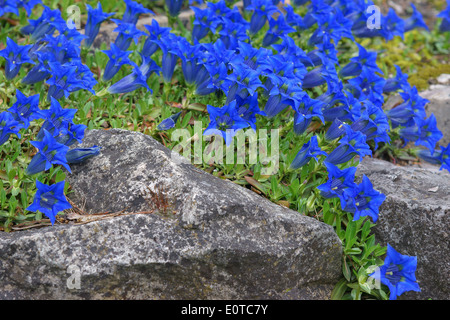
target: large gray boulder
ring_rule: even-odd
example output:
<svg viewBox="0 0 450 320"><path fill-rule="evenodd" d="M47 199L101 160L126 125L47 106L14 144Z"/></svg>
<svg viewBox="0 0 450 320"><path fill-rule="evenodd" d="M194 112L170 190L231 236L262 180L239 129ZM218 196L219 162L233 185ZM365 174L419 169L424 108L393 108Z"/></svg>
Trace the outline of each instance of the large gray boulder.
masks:
<svg viewBox="0 0 450 320"><path fill-rule="evenodd" d="M450 248L449 244L450 220L450 174L437 168L400 167L385 161L369 158L365 158L358 167L357 175L365 174L371 181L376 189L386 194L386 199L380 208L379 220L374 228L375 237L382 245L391 244L399 253L417 257L418 265L416 276L422 292L408 292L402 295L401 299L450 299Z"/></svg>
<svg viewBox="0 0 450 320"><path fill-rule="evenodd" d="M450 142L450 86L446 85L434 85L427 90L421 93L421 97L428 99L430 102L426 106L427 117L433 113L435 116L437 121L437 125L439 129L443 134L443 138L439 141L439 145L446 147Z"/></svg>
<svg viewBox="0 0 450 320"><path fill-rule="evenodd" d="M83 223L89 218L101 219L109 216L94 214L108 211L112 213L122 211L120 215L83 224L61 224L40 229L0 234L0 298L16 299L329 299L331 291L341 275L342 248L340 240L331 227L316 220L284 207L275 204L253 192L231 182L219 179L194 167L150 137L139 133L116 129L108 131L98 130L87 131L82 147L97 145L102 147L101 154L80 165L71 165L72 174L67 177L73 191L68 197L88 214L67 213L67 219L77 217L77 223Z"/></svg>

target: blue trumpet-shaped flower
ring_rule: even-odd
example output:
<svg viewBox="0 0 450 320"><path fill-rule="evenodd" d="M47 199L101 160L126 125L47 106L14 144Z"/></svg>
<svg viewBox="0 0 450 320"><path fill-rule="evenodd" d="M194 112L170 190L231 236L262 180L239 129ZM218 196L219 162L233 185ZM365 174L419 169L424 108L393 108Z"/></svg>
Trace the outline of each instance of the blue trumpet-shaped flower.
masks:
<svg viewBox="0 0 450 320"><path fill-rule="evenodd" d="M66 155L66 159L67 163L72 164L78 164L83 162L92 157L96 156L101 153L100 152L101 147L94 145L93 147L89 148L77 148L69 150Z"/></svg>
<svg viewBox="0 0 450 320"><path fill-rule="evenodd" d="M259 114L265 116L266 114L262 111L260 109L258 105L258 94L257 92L252 96L247 96L244 100L238 95L236 96L237 106L237 110L238 114L242 119L246 120L252 129L256 131L256 115Z"/></svg>
<svg viewBox="0 0 450 320"><path fill-rule="evenodd" d="M11 134L15 134L16 135L20 138L20 134L18 133L22 127L22 126L18 121L14 119L14 117L11 113L4 111L0 113L0 145L4 144L9 138Z"/></svg>
<svg viewBox="0 0 450 320"><path fill-rule="evenodd" d="M160 47L158 43L160 42L162 38L164 38L169 35L170 29L171 28L160 27L156 19L153 19L151 25L144 25L148 31L149 35L146 40L142 49L141 53L145 56L151 57L149 56L153 55L153 53L157 51Z"/></svg>
<svg viewBox="0 0 450 320"><path fill-rule="evenodd" d="M423 19L422 14L418 11L413 3L412 3L410 4L413 10L413 12L412 16L404 20L404 31L407 32L416 28L423 28L428 31L430 30Z"/></svg>
<svg viewBox="0 0 450 320"><path fill-rule="evenodd" d="M13 106L7 110L12 114L15 120L20 122L24 128L28 128L30 121L43 118L42 117L41 111L38 106L39 104L39 94L34 95L27 98L21 91L17 89L16 94L17 101L13 105Z"/></svg>
<svg viewBox="0 0 450 320"><path fill-rule="evenodd" d="M136 24L141 14L150 14L154 15L154 12L149 9L145 8L143 5L131 0L124 0L124 1L126 5L126 10L123 16L122 21L126 23Z"/></svg>
<svg viewBox="0 0 450 320"><path fill-rule="evenodd" d="M247 6L246 9L253 11L250 23L250 33L255 34L264 26L267 21L268 17L273 15L276 12L280 12L277 8L272 2L271 0L252 0L251 5Z"/></svg>
<svg viewBox="0 0 450 320"><path fill-rule="evenodd" d="M119 26L113 31L119 33L115 41L116 46L122 50L127 50L131 44L132 40L137 44L140 36L146 36L146 33L137 29L137 28L134 24L125 22L117 19L110 19L115 22Z"/></svg>
<svg viewBox="0 0 450 320"><path fill-rule="evenodd" d="M165 1L169 15L172 17L177 17L179 14L181 10L181 8L183 4L183 0L165 0Z"/></svg>
<svg viewBox="0 0 450 320"><path fill-rule="evenodd" d="M421 145L427 147L430 151L431 154L434 150L436 144L443 136L442 132L437 128L437 123L434 114L431 114L430 117L424 120L420 119L421 118L416 119L416 126L403 128L399 132L400 136L407 141L415 141L415 145Z"/></svg>
<svg viewBox="0 0 450 320"><path fill-rule="evenodd" d="M59 9L52 10L43 4L44 10L39 18L35 20L29 20L29 25L21 29L21 32L27 35L31 35L31 38L36 41L41 40L46 34L51 35L57 29L59 30L63 28L62 26L66 25L66 21L62 18L61 13Z"/></svg>
<svg viewBox="0 0 450 320"><path fill-rule="evenodd" d="M67 146L70 146L76 142L81 143L87 126L82 124L75 124L72 122L68 122L67 125L59 129L57 133L59 135L55 135L55 133L52 133L55 138L57 142L63 144Z"/></svg>
<svg viewBox="0 0 450 320"><path fill-rule="evenodd" d="M21 81L22 83L27 85L36 83L40 82L44 80L50 76L50 72L51 68L47 63L56 61L56 57L54 53L50 51L37 51L35 53L39 63L29 71Z"/></svg>
<svg viewBox="0 0 450 320"><path fill-rule="evenodd" d="M416 279L415 273L417 268L417 257L399 254L388 242L387 247L387 254L383 264L378 271L374 272L370 276L375 279L380 281L388 287L390 291L389 300L395 300L406 291L413 291L419 292L421 291Z"/></svg>
<svg viewBox="0 0 450 320"><path fill-rule="evenodd" d="M408 76L408 74L402 73L401 69L400 67L396 65L396 69L397 73L396 72L396 77L394 78L387 79L385 84L383 88L383 92L386 93L397 91L401 89L405 89L405 88L409 87L408 80L407 82Z"/></svg>
<svg viewBox="0 0 450 320"><path fill-rule="evenodd" d="M87 21L85 29L85 34L87 37L85 40L85 46L90 47L98 34L100 29L101 23L108 19L111 16L115 13L107 13L103 12L102 7L99 1L95 10L88 4L86 4L88 15Z"/></svg>
<svg viewBox="0 0 450 320"><path fill-rule="evenodd" d="M152 72L155 72L159 74L159 72L161 69L152 59L145 57L142 54L143 61L139 67L135 66L131 74L128 75L123 78L108 88L108 92L112 94L130 92L142 87L146 88L148 90L152 91L148 86L147 81Z"/></svg>
<svg viewBox="0 0 450 320"><path fill-rule="evenodd" d="M56 136L62 131L68 128L69 123L71 123L75 114L79 110L75 109L68 109L62 108L60 103L56 99L52 97L51 100L51 104L49 109L43 110L42 109L40 113L45 120L45 121L40 131L37 136L37 140L42 140L45 135L45 130Z"/></svg>
<svg viewBox="0 0 450 320"><path fill-rule="evenodd" d="M317 161L317 157L320 155L327 156L327 153L321 150L321 149L318 145L317 136L313 135L307 143L303 145L292 162L290 166L291 169L297 169L305 165L309 162L311 158L313 158Z"/></svg>
<svg viewBox="0 0 450 320"><path fill-rule="evenodd" d="M269 29L263 39L263 41L262 46L267 47L275 43L279 40L282 35L286 35L290 33L297 31L288 24L287 23L284 17L284 16L280 15L276 20L271 17L267 18L269 19Z"/></svg>
<svg viewBox="0 0 450 320"><path fill-rule="evenodd" d="M441 32L446 32L450 31L450 0L447 0L447 7L441 12L437 15L438 18L442 18L441 25L440 23L439 30Z"/></svg>
<svg viewBox="0 0 450 320"><path fill-rule="evenodd" d="M347 162L355 156L359 155L361 161L364 156L372 154L370 148L367 144L365 135L362 133L357 131L353 131L350 127L345 126L346 134L340 141L340 145L329 154L325 160L325 161L336 165Z"/></svg>
<svg viewBox="0 0 450 320"><path fill-rule="evenodd" d="M38 149L38 152L32 159L25 172L29 175L35 174L44 171L49 170L53 164L57 165L61 165L65 167L69 172L71 172L70 168L67 163L66 154L69 149L69 147L63 144L58 143L51 133L44 129L44 138L40 141L30 141L31 144Z"/></svg>
<svg viewBox="0 0 450 320"><path fill-rule="evenodd" d="M327 182L323 184L318 186L317 189L320 190L320 194L325 198L339 198L340 200L342 209L344 209L346 203L349 197L349 195L353 194L353 190L358 186L354 181L355 179L356 167L352 167L341 170L336 166L332 164L325 162L328 174L328 178Z"/></svg>
<svg viewBox="0 0 450 320"><path fill-rule="evenodd" d="M348 197L343 210L354 214L354 221L358 220L364 216L370 216L375 223L378 219L379 209L380 205L383 203L386 197L385 195L373 189L373 185L372 184L367 176L363 175L362 182L353 189L351 193L346 195Z"/></svg>
<svg viewBox="0 0 450 320"><path fill-rule="evenodd" d="M72 207L65 197L64 192L65 180L52 185L48 185L44 184L37 180L36 183L37 190L33 202L26 210L33 212L39 211L45 214L50 220L53 226L56 219L57 214L62 211L68 209L72 208Z"/></svg>
<svg viewBox="0 0 450 320"><path fill-rule="evenodd" d="M127 57L133 52L131 51L123 51L117 46L113 43L110 44L110 50L103 50L102 52L106 54L110 58L105 68L103 75L103 80L108 81L112 79L117 73L120 69L122 65L128 64L134 66L136 64Z"/></svg>
<svg viewBox="0 0 450 320"><path fill-rule="evenodd" d="M373 72L377 72L381 74L384 72L378 67L376 62L377 58L377 53L375 52L367 51L364 47L357 43L356 44L359 49L359 55L356 57L350 59L351 62L342 68L339 73L340 77L358 76L362 71L362 67L364 66Z"/></svg>
<svg viewBox="0 0 450 320"><path fill-rule="evenodd" d="M433 164L440 165L440 170L447 169L450 173L450 144L448 144L447 147L440 146L440 150L435 150L430 154L429 150L427 149L420 149L417 154L420 158L424 160Z"/></svg>
<svg viewBox="0 0 450 320"><path fill-rule="evenodd" d="M5 73L6 79L11 80L17 75L21 68L22 64L28 63L35 64L35 62L30 58L28 54L30 50L33 45L17 45L14 41L7 37L6 42L6 48L0 51L0 57L2 57L6 60L5 69Z"/></svg>
<svg viewBox="0 0 450 320"><path fill-rule="evenodd" d="M293 127L295 134L300 135L304 133L314 117L318 117L323 123L325 122L322 111L323 106L323 102L315 99L311 99L308 95L304 95L304 96L300 105L296 110L294 117L294 125Z"/></svg>
<svg viewBox="0 0 450 320"><path fill-rule="evenodd" d="M219 135L223 137L228 146L231 142L233 137L239 129L245 128L249 126L248 122L240 117L238 113L237 104L236 100L233 100L232 102L220 108L214 107L210 105L207 105L207 109L210 117L210 122L208 126L204 131L203 135Z"/></svg>
<svg viewBox="0 0 450 320"><path fill-rule="evenodd" d="M73 65L62 65L58 63L49 62L52 77L46 81L50 87L47 95L47 99L49 102L52 98L59 99L63 96L68 97L72 91L78 90L84 87L80 80L77 77L77 67Z"/></svg>
<svg viewBox="0 0 450 320"><path fill-rule="evenodd" d="M163 131L168 130L174 127L175 127L177 121L182 112L181 111L165 119L160 123L157 125L157 129L161 131Z"/></svg>

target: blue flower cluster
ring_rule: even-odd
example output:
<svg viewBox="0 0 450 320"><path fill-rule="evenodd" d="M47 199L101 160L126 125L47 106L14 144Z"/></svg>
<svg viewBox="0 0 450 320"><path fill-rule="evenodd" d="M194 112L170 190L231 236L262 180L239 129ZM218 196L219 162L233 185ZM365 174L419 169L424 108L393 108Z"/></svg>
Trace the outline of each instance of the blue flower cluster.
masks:
<svg viewBox="0 0 450 320"><path fill-rule="evenodd" d="M256 130L258 116L272 118L290 109L293 114L293 131L298 135L305 134L313 121L320 121L327 129L324 140L335 148L327 153L320 146L321 142L314 133L300 150L289 167L294 170L322 157L328 176L328 181L318 187L324 198L339 198L342 210L352 213L355 221L366 216L377 222L380 206L386 197L374 189L366 175L359 184L355 182L355 168L344 168L344 164L358 156L359 161L377 149L379 143L390 143L389 132L393 127L404 140L426 148L419 152L420 157L450 171L450 147L434 150L443 133L437 129L434 115L426 118L424 107L427 101L419 96L416 88L409 85L406 76L398 66L396 77L387 78L376 64L377 53L368 50L356 40L378 37L388 41L416 28L428 29L419 11L412 4L413 14L407 19L400 18L392 9L385 15L380 15L379 27L370 29L367 22L373 18L366 8L375 5L371 0L337 0L293 1L294 6L308 5L305 16L298 15L291 5L278 6L276 0L244 0L245 15L236 7L230 8L225 0L207 3L203 8L191 7L195 14L190 41L153 21L146 27L148 34L138 29L136 24L140 15L154 13L134 1L124 0L127 9L121 19L112 19L117 25L117 38L104 53L110 58L103 74L103 81L110 81L124 65L131 65L132 72L106 89L111 94L126 93L141 88L150 89L147 82L152 73L161 74L166 85L171 82L176 66L180 63L185 82L193 94L225 96L227 101L221 106L206 106L211 121L203 134L219 134L229 144L237 131L249 127ZM79 45L92 46L102 24L114 14L104 13L100 4L95 9L89 6L85 35L68 28L59 11L45 7L39 19L31 21L21 30L35 42L30 45L20 45L8 38L6 47L0 54L6 60L5 73L8 80L14 79L23 64L35 65L22 80L23 85L45 81L49 86L47 98L51 105L50 110L39 110L36 96L27 98L18 92L15 106L0 115L0 142L4 142L13 134L17 135L32 119L41 118L46 121L33 144L39 151L33 159L27 171L32 174L48 169L54 164L62 165L70 172L69 163L76 163L99 152L99 147L68 151L71 144L82 139L85 127L72 122L76 109L62 109L57 100L77 90L87 90L94 93L93 87L97 82L89 69L81 62ZM59 210L66 205L60 198L61 186L50 189L39 184L39 191L33 209L46 208L49 215L52 204L60 202ZM352 40L359 54L348 61L341 60L338 44L344 38ZM30 7L40 1L7 1L0 1L0 15L20 7ZM404 102L386 113L382 108L386 94L399 92ZM396 256L384 271L393 286L403 283L395 266ZM138 43L144 37L140 65L132 61L128 50L132 42ZM183 4L183 0L165 0L169 15L176 18ZM174 127L180 115L176 113L159 124L158 130L167 130ZM442 19L441 32L450 27L449 6L439 15ZM159 50L162 57L159 64L151 58ZM391 299L404 291L391 289ZM310 35L300 47L299 36ZM316 95L315 87L321 87L325 92Z"/></svg>
<svg viewBox="0 0 450 320"><path fill-rule="evenodd" d="M450 30L450 0L447 0L447 7L441 12L437 15L438 18L442 18L441 25L440 23L439 30L442 32L449 32Z"/></svg>
<svg viewBox="0 0 450 320"><path fill-rule="evenodd" d="M0 17L6 14L7 13L12 13L16 15L17 16L19 16L19 10L23 7L26 11L28 17L31 13L33 8L38 4L42 3L41 0L4 0L0 1Z"/></svg>

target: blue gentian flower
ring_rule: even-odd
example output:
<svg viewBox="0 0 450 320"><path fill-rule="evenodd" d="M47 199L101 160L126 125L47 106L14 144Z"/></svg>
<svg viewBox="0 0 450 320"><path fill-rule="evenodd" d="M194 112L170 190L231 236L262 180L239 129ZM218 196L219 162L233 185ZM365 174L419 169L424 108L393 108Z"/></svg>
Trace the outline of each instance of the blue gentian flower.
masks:
<svg viewBox="0 0 450 320"><path fill-rule="evenodd" d="M22 125L16 120L15 120L13 115L9 112L3 111L4 112L0 112L0 145L4 144L9 138L11 134L15 134L16 135L20 138L20 134L18 132L22 129Z"/></svg>
<svg viewBox="0 0 450 320"><path fill-rule="evenodd" d="M158 43L161 41L161 38L165 38L169 33L170 32L170 28L160 27L156 19L153 19L151 25L144 25L147 30L148 30L149 34L145 42L141 52L144 56L148 56L149 57L158 50L159 46L160 47Z"/></svg>
<svg viewBox="0 0 450 320"><path fill-rule="evenodd" d="M295 13L293 8L290 4L285 4L284 6L285 12L286 10L285 17L287 24L295 28L302 29L306 29L306 27L304 23L303 22L303 18L299 15Z"/></svg>
<svg viewBox="0 0 450 320"><path fill-rule="evenodd" d="M178 58L177 54L174 53L177 46L178 41L181 41L179 37L172 33L170 33L165 37L161 38L161 41L159 41L159 45L163 53L161 67L164 82L168 83L172 80L173 74Z"/></svg>
<svg viewBox="0 0 450 320"><path fill-rule="evenodd" d="M362 182L353 189L351 189L351 194L346 194L347 200L343 209L343 210L354 214L354 221L358 220L364 216L370 216L375 223L378 220L379 208L386 198L385 195L373 189L373 185L372 184L367 176L363 175Z"/></svg>
<svg viewBox="0 0 450 320"><path fill-rule="evenodd" d="M105 68L103 75L103 80L108 81L112 79L117 73L120 69L122 65L128 64L134 66L136 64L127 57L133 52L131 51L123 51L112 42L110 45L110 50L102 50L102 52L106 54L109 58L109 60Z"/></svg>
<svg viewBox="0 0 450 320"><path fill-rule="evenodd" d="M201 9L197 7L192 6L191 9L195 12L195 17L193 22L192 37L193 39L197 39L199 42L203 38L210 32L215 33L218 25L220 21L214 12L208 8L206 9Z"/></svg>
<svg viewBox="0 0 450 320"><path fill-rule="evenodd" d="M414 110L412 110L411 104L410 100L406 101L386 112L386 114L388 118L391 122L392 127L395 128L401 125L404 126L411 126L411 122L414 123L414 119L415 115Z"/></svg>
<svg viewBox="0 0 450 320"><path fill-rule="evenodd" d="M108 18L116 13L107 13L103 12L102 7L99 1L95 10L88 4L86 4L88 15L87 21L85 29L85 34L87 37L85 40L85 46L90 47L94 41L100 29L101 23L108 19Z"/></svg>
<svg viewBox="0 0 450 320"><path fill-rule="evenodd" d="M165 0L165 1L169 15L172 17L177 17L180 13L183 4L183 0Z"/></svg>
<svg viewBox="0 0 450 320"><path fill-rule="evenodd" d="M321 150L321 149L318 145L317 136L313 135L307 143L303 145L292 162L290 166L291 169L297 169L305 165L309 162L311 158L313 158L317 161L317 157L320 155L327 156L327 153Z"/></svg>
<svg viewBox="0 0 450 320"><path fill-rule="evenodd" d="M130 92L142 87L143 87L152 92L147 83L147 81L152 72L155 72L159 74L161 68L151 59L142 55L143 61L139 67L135 66L131 74L128 75L123 78L108 88L107 91L112 94Z"/></svg>
<svg viewBox="0 0 450 320"><path fill-rule="evenodd" d="M275 12L279 12L278 8L274 5L271 0L252 0L251 5L247 6L246 9L253 11L250 23L250 28L249 30L251 34L255 34L264 26L267 21L268 17L273 15Z"/></svg>
<svg viewBox="0 0 450 320"><path fill-rule="evenodd" d="M244 91L253 96L255 92L258 88L263 86L261 81L259 78L259 72L255 71L244 64L236 64L230 63L233 68L233 72L228 75L227 79L234 83L234 87L237 89L236 94L238 94ZM233 99L233 94L228 96L229 99Z"/></svg>
<svg viewBox="0 0 450 320"><path fill-rule="evenodd" d="M384 17L383 18L382 26L386 26L387 31L387 37L384 38L389 41L389 40L393 39L394 36L400 36L403 40L404 38L404 31L405 33L404 21L398 16L393 8L389 8L388 14Z"/></svg>
<svg viewBox="0 0 450 320"><path fill-rule="evenodd" d="M207 105L207 109L209 114L210 120L208 127L204 131L203 135L219 135L223 137L225 141L227 146L231 143L233 137L238 130L245 128L249 126L248 122L240 117L238 113L237 104L236 100L233 100L232 102L220 108Z"/></svg>
<svg viewBox="0 0 450 320"><path fill-rule="evenodd" d="M163 131L171 129L174 127L175 127L177 121L182 112L181 111L165 119L158 124L157 127L158 130Z"/></svg>
<svg viewBox="0 0 450 320"><path fill-rule="evenodd" d="M399 134L406 141L414 141L416 145L421 145L427 147L430 151L431 154L434 151L436 144L443 136L442 132L437 128L437 123L434 114L431 114L430 117L424 120L419 118L416 119L416 125L400 129Z"/></svg>
<svg viewBox="0 0 450 320"><path fill-rule="evenodd" d="M364 66L370 70L374 72L379 72L377 73L383 74L382 70L378 67L376 61L377 57L377 53L368 51L362 46L360 44L356 43L359 49L359 53L358 57L352 58L350 60L351 62L342 68L339 73L340 77L358 76L362 71L362 67Z"/></svg>
<svg viewBox="0 0 450 320"><path fill-rule="evenodd" d="M128 49L131 44L132 40L137 44L140 36L146 36L146 33L137 29L135 25L131 23L127 23L123 21L116 19L110 19L115 22L119 26L113 31L119 33L115 41L116 46L124 51Z"/></svg>
<svg viewBox="0 0 450 320"><path fill-rule="evenodd" d="M304 133L314 117L318 117L324 124L325 122L322 111L323 106L323 102L315 99L311 99L308 95L304 95L304 96L300 105L296 110L294 117L294 128L293 126L294 131L298 136Z"/></svg>
<svg viewBox="0 0 450 320"><path fill-rule="evenodd" d="M155 13L149 9L145 8L143 5L131 0L124 0L124 1L126 5L126 10L123 16L122 21L126 23L134 24L134 26L137 22L141 14L150 14L154 15Z"/></svg>
<svg viewBox="0 0 450 320"><path fill-rule="evenodd" d="M290 33L297 31L288 24L287 23L284 17L284 16L280 15L277 20L271 17L268 18L269 22L269 29L263 39L263 41L262 46L267 47L275 43L279 40L282 35L286 35Z"/></svg>
<svg viewBox="0 0 450 320"><path fill-rule="evenodd" d="M349 127L345 126L346 131L346 135L340 140L340 145L329 154L325 160L325 161L335 165L339 164L344 163L352 159L354 156L359 155L361 161L364 156L373 154L366 142L366 138L364 134L360 132L355 132Z"/></svg>
<svg viewBox="0 0 450 320"><path fill-rule="evenodd" d="M335 140L345 134L346 134L346 129L345 127L349 125L339 119L335 119L330 126L325 134L325 139L329 141Z"/></svg>
<svg viewBox="0 0 450 320"><path fill-rule="evenodd" d="M403 89L403 90L409 86L407 79L408 79L408 74L402 72L400 67L396 65L396 69L397 73L395 78L391 78L387 79L385 84L383 88L383 92L386 93L394 92Z"/></svg>
<svg viewBox="0 0 450 320"><path fill-rule="evenodd" d="M47 96L47 100L49 101L53 98L57 99L57 100L64 96L67 98L70 94L70 92L78 90L82 88L83 86L80 80L77 79L76 75L77 71L77 67L73 65L62 65L58 63L48 62L51 70L52 77L45 82L50 86Z"/></svg>
<svg viewBox="0 0 450 320"><path fill-rule="evenodd" d="M42 4L42 1L40 0L23 0L19 2L21 3L21 4L26 11L27 12L27 16L30 16L32 12L32 9L38 4Z"/></svg>
<svg viewBox="0 0 450 320"><path fill-rule="evenodd" d="M435 150L430 154L429 150L427 149L420 149L417 154L420 158L430 163L440 165L440 170L447 169L450 173L450 144L448 144L447 147L440 146L440 150Z"/></svg>
<svg viewBox="0 0 450 320"><path fill-rule="evenodd" d="M399 254L388 242L387 247L387 254L383 264L378 271L374 272L370 276L375 279L380 281L388 287L390 291L389 300L395 300L406 291L413 291L419 292L421 291L416 279L415 273L417 268L417 257Z"/></svg>
<svg viewBox="0 0 450 320"><path fill-rule="evenodd" d="M16 1L10 0L4 0L0 1L0 17L1 17L7 13L13 13L17 16L21 15L20 14L19 11L20 5L21 4Z"/></svg>
<svg viewBox="0 0 450 320"><path fill-rule="evenodd" d="M446 32L450 31L450 0L447 0L447 7L441 12L437 15L438 18L442 18L441 25L440 23L439 30L441 32Z"/></svg>
<svg viewBox="0 0 450 320"><path fill-rule="evenodd" d="M6 61L5 68L5 75L7 80L11 80L17 75L20 70L21 66L26 63L35 64L35 62L29 57L28 53L33 45L17 45L14 41L7 37L6 42L6 48L0 51L0 57L4 57Z"/></svg>
<svg viewBox="0 0 450 320"><path fill-rule="evenodd" d="M57 29L62 29L61 26L66 25L66 21L62 18L61 13L59 9L52 10L47 6L43 5L44 10L39 18L35 20L27 20L30 24L21 29L21 32L27 35L31 35L31 38L35 41L41 40L46 34L51 35Z"/></svg>
<svg viewBox="0 0 450 320"><path fill-rule="evenodd" d="M68 209L72 208L72 207L65 197L64 192L65 181L58 182L52 185L48 185L44 184L37 180L36 179L36 184L37 190L33 202L26 210L33 212L39 211L45 214L50 220L53 226L56 219L57 214L62 211Z"/></svg>
<svg viewBox="0 0 450 320"><path fill-rule="evenodd" d="M17 100L16 101L11 108L7 109L13 116L15 120L21 123L24 128L29 128L29 122L37 119L41 119L43 116L38 106L39 104L39 94L34 95L27 98L19 89L16 89L16 96Z"/></svg>
<svg viewBox="0 0 450 320"><path fill-rule="evenodd" d="M336 166L332 164L325 162L328 174L328 178L327 182L318 186L317 189L320 190L320 194L325 198L339 198L340 200L342 209L344 209L345 205L348 201L349 195L353 194L353 190L358 186L354 181L357 168L356 167L352 167L341 170Z"/></svg>
<svg viewBox="0 0 450 320"><path fill-rule="evenodd" d="M423 28L428 31L430 30L423 19L422 14L418 11L413 3L412 3L410 4L413 10L413 12L412 16L404 20L404 31L407 32L416 28Z"/></svg>
<svg viewBox="0 0 450 320"><path fill-rule="evenodd" d="M59 129L58 132L59 135L56 136L53 132L53 135L57 142L63 144L67 146L70 146L76 142L81 143L85 133L87 126L82 124L75 124L72 122L67 122L67 126L65 126Z"/></svg>
<svg viewBox="0 0 450 320"><path fill-rule="evenodd" d="M38 149L38 152L32 159L26 170L26 174L31 175L44 171L49 170L53 164L60 165L64 166L69 172L71 172L70 168L67 163L66 158L66 154L69 149L69 147L63 144L57 142L51 133L44 129L44 138L40 141L32 141L29 143Z"/></svg>
<svg viewBox="0 0 450 320"><path fill-rule="evenodd" d="M70 150L66 153L66 159L67 163L72 164L78 164L83 162L88 159L93 157L99 154L100 152L101 147L94 145L93 147L89 148L77 148Z"/></svg>
<svg viewBox="0 0 450 320"><path fill-rule="evenodd" d="M56 136L62 131L66 128L68 128L69 123L72 123L75 113L79 110L75 109L68 109L62 108L61 104L56 99L52 97L50 107L49 109L41 110L40 113L45 121L40 131L36 137L38 141L44 139L45 130L53 134Z"/></svg>
<svg viewBox="0 0 450 320"><path fill-rule="evenodd" d="M252 97L250 95L243 99L238 95L236 95L237 109L238 114L242 119L246 120L252 129L256 131L256 115L258 114L266 116L265 112L260 110L258 103L258 93L256 92Z"/></svg>

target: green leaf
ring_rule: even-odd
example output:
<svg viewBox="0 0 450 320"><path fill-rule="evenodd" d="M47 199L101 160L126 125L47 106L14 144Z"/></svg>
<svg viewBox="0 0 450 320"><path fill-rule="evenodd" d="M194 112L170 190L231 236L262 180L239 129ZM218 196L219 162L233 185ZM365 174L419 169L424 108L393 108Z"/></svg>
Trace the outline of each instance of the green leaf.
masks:
<svg viewBox="0 0 450 320"><path fill-rule="evenodd" d="M346 254L352 255L356 255L361 253L363 251L359 248L353 247L353 248L346 250L345 251Z"/></svg>
<svg viewBox="0 0 450 320"><path fill-rule="evenodd" d="M351 277L352 275L351 270L346 257L344 257L342 267L343 274L344 276L347 281L351 281Z"/></svg>
<svg viewBox="0 0 450 320"><path fill-rule="evenodd" d="M356 234L357 230L355 221L349 221L345 234L345 241L346 241L345 245L345 249L347 250L351 248L356 241Z"/></svg>
<svg viewBox="0 0 450 320"><path fill-rule="evenodd" d="M347 289L347 280L345 279L340 279L334 288L331 295L331 300L341 300L345 293Z"/></svg>

